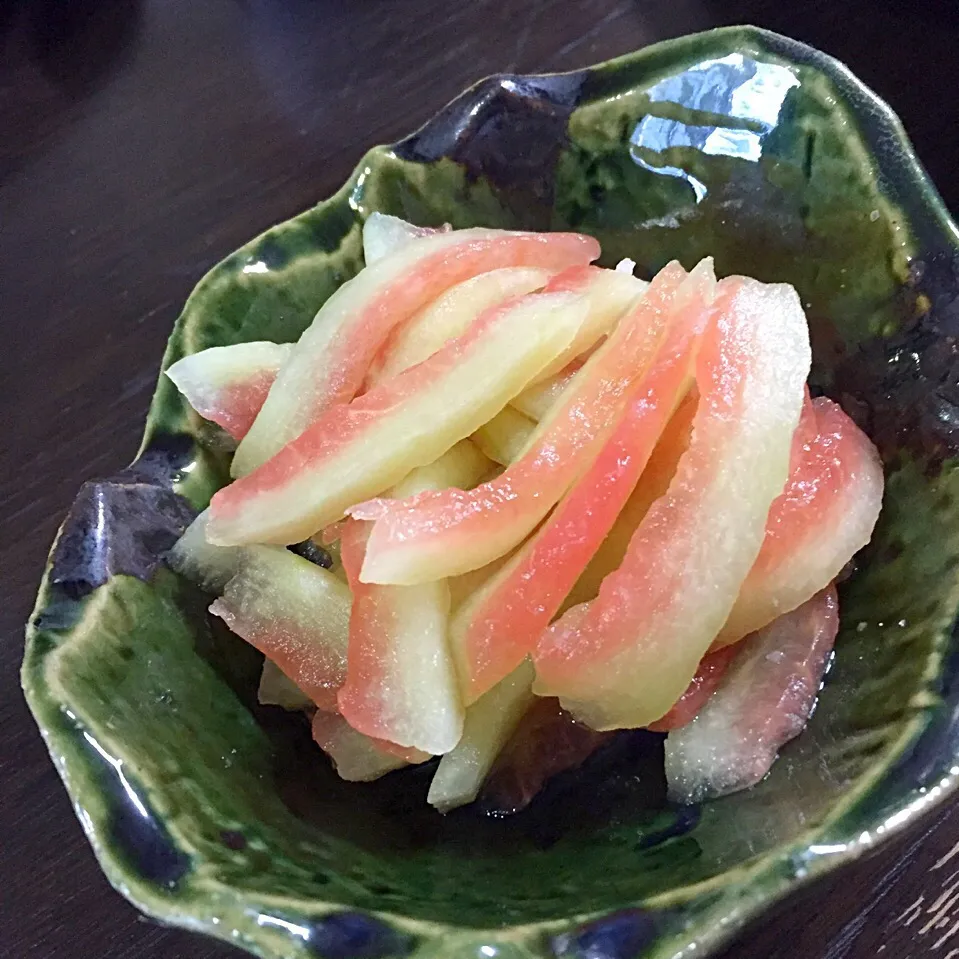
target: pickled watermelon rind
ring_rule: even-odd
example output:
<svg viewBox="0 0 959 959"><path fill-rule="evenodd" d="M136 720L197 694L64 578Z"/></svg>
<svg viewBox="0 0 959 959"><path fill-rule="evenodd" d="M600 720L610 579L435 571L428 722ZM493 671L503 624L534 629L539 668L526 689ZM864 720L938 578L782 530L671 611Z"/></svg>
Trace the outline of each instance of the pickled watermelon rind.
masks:
<svg viewBox="0 0 959 959"><path fill-rule="evenodd" d="M537 958L570 949L583 936L631 935L655 959L695 945L705 955L796 885L856 856L954 792L957 771L955 657L949 656L959 603L959 458L935 384L954 371L933 348L956 289L957 232L890 110L836 62L795 41L741 26L674 40L576 74L484 80L405 142L368 152L347 184L329 200L253 240L213 269L192 294L171 337L162 366L205 347L262 339L293 342L331 291L362 266L361 222L377 209L423 224L585 230L600 239L609 265L630 255L646 277L677 255L688 265L711 253L720 276L736 271L797 285L814 321L815 384L867 416L888 468L883 516L860 573L844 585L837 661L810 726L760 787L681 817L668 810L583 834L569 828L552 848L527 855L517 834L507 847L471 858L442 831L412 855L390 848L397 826L363 799L329 799L327 829L294 817L273 788L274 761L289 745L270 736L249 711L259 672L259 658L204 630L194 597L174 574L150 568L133 539L105 535L86 552L90 503L106 505L106 534L130 517L113 508L121 494L175 516L162 488L168 480L199 509L228 479L226 460L164 376L157 387L138 463L116 480L86 489L60 531L29 628L22 679L28 700L104 871L120 892L153 917L230 941L264 957L305 956L314 945L350 925L387 955L472 957L482 945ZM722 118L664 101L677 89L686 98L710 86L750 83L760 66L784 80L794 77L774 121L729 124L762 141L759 164L689 149L681 158L708 193L697 202L689 180L650 171L649 156L627 142L645 115L708 127ZM129 814L132 793L148 815Z"/></svg>

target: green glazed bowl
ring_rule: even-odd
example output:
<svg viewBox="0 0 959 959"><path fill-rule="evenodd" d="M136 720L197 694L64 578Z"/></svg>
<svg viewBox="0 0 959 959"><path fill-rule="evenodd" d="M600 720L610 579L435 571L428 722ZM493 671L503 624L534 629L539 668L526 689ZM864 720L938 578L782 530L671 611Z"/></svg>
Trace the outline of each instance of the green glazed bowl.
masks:
<svg viewBox="0 0 959 959"><path fill-rule="evenodd" d="M254 705L259 656L206 617L209 599L168 571L159 560L192 515L227 478L225 455L163 376L157 387L138 460L118 476L83 487L57 538L30 623L22 676L27 698L103 869L119 891L152 917L229 940L261 956L333 959L632 959L709 953L785 892L875 845L954 791L959 775L959 690L955 647L959 595L959 237L892 112L838 63L801 44L754 28L731 28L671 41L590 69L557 76L491 78L470 89L409 139L369 151L338 194L260 236L216 266L189 297L162 364L206 347L258 339L294 341L332 290L362 267L361 225L374 209L422 224L583 230L601 239L606 264L631 256L647 276L675 257L688 267L705 254L715 255L716 269L796 284L811 318L817 388L838 399L876 440L887 468L887 501L872 543L842 590L842 626L833 667L812 720L760 786L696 808L670 806L664 798L660 740L643 733L625 733L578 772L560 776L524 813L502 820L473 807L442 818L423 802L430 770L412 769L368 785L340 783L297 719Z"/></svg>

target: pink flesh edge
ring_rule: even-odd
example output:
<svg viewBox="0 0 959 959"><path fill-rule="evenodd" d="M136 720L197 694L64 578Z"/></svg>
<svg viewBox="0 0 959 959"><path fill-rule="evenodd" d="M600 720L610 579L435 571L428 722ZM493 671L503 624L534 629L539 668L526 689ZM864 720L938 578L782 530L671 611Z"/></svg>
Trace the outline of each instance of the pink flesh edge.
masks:
<svg viewBox="0 0 959 959"><path fill-rule="evenodd" d="M688 564L680 559L700 543L700 513L713 489L714 460L737 436L745 402L758 403L759 394L750 390L752 364L757 364L755 337L772 349L770 338L755 315L771 295L795 301L787 308L800 310L794 295L741 278L730 278L721 282L714 327L708 332L697 363L697 383L700 395L690 446L683 455L667 493L652 505L632 537L623 565L605 578L596 599L571 609L544 633L533 655L538 677L534 688L539 695L559 695L564 705L599 728L646 725L654 718L642 719L654 705L618 695L616 690L636 668L634 662L665 664L675 657L685 667L708 632L705 622L695 626L695 640L661 658L662 627L689 601L684 581ZM716 569L719 580L730 585L755 544L754 558L761 548L763 527L757 523L761 501L754 495L749 507L749 538L740 530L735 565ZM788 347L776 344L775 349L801 351L782 355L799 389L808 372L808 340L795 315ZM787 415L788 393L769 414L781 418ZM782 447L768 423L763 441ZM714 619L729 589L723 588L710 615ZM767 368L756 368L762 384L771 374ZM742 459L737 465L741 474L748 466ZM705 645L696 657L697 663L707 651ZM624 667L620 662L625 656L631 665ZM695 676L695 664L685 685ZM772 499L761 512L764 519ZM667 687L661 686L659 696L664 697Z"/></svg>
<svg viewBox="0 0 959 959"><path fill-rule="evenodd" d="M347 519L342 525L341 558L353 597L350 620L350 629L346 679L337 696L339 711L355 730L389 745L393 749L407 752L412 748L402 743L400 729L409 732L417 729L416 717L405 713L405 691L398 688L400 680L390 668L395 656L403 653L396 649L395 615L391 602L394 591L405 587L385 587L361 583L358 578L369 533L369 524Z"/></svg>
<svg viewBox="0 0 959 959"><path fill-rule="evenodd" d="M249 643L273 661L289 680L301 689L320 710L335 712L337 691L344 679L343 663L323 649L322 644L311 642L303 624L295 621L281 622L258 622L254 616L242 616L226 596L216 599L209 609L210 613L222 618L231 631Z"/></svg>
<svg viewBox="0 0 959 959"><path fill-rule="evenodd" d="M612 734L596 732L577 722L561 708L556 699L539 699L532 705L498 758L482 789L486 802L502 815L512 814L526 807L549 780L562 772L577 768L599 748L609 741Z"/></svg>
<svg viewBox="0 0 959 959"><path fill-rule="evenodd" d="M208 404L196 409L200 415L222 427L236 440L241 440L250 428L264 402L275 377L275 371L261 371L255 377L223 387L218 395L209 397Z"/></svg>
<svg viewBox="0 0 959 959"><path fill-rule="evenodd" d="M696 674L687 689L666 715L647 727L651 732L667 732L688 725L701 710L721 682L739 649L739 645L730 645L718 650L708 653L701 662Z"/></svg>
<svg viewBox="0 0 959 959"><path fill-rule="evenodd" d="M569 233L542 234L470 230L438 234L415 241L424 254L397 276L392 255L369 267L350 282L368 284L370 289L352 306L315 360L310 396L299 396L295 414L284 412L270 430L293 439L319 421L338 404L351 402L361 388L367 371L393 329L454 284L491 269L513 266L538 266L550 269L559 269L598 258L600 245L590 237ZM299 351L307 351L312 341L308 328L290 358L291 369L297 367ZM281 374L274 387L281 392L291 387ZM269 419L273 405L268 398L261 412ZM294 428L286 420L295 416Z"/></svg>
<svg viewBox="0 0 959 959"><path fill-rule="evenodd" d="M199 415L223 428L236 440L241 440L249 429L263 404L280 367L289 354L291 344L255 343L213 348L189 355L172 364L167 371L168 376Z"/></svg>
<svg viewBox="0 0 959 959"><path fill-rule="evenodd" d="M682 802L697 802L749 787L760 781L774 762L779 749L802 731L814 707L839 625L836 589L831 585L798 608L776 619L762 630L746 638L721 683L692 723L669 735L666 745L666 769L671 799Z"/></svg>
<svg viewBox="0 0 959 959"><path fill-rule="evenodd" d="M884 483L882 466L874 446L837 404L822 397L808 403L797 436L789 483L770 509L763 547L740 592L740 596L714 646L719 647L738 640L806 601L836 577L855 552L868 543L880 510Z"/></svg>
<svg viewBox="0 0 959 959"><path fill-rule="evenodd" d="M505 302L487 311L462 336L450 341L429 359L378 385L346 406L331 409L317 422L260 467L217 492L211 500L208 539L215 542L217 525L241 522L244 510L252 499L266 497L282 498L286 487L302 477L304 472L322 469L325 463L362 440L364 434L378 425L405 402L426 391L441 378L452 375L470 353L481 347L485 337L499 325L507 314L531 299L545 294L534 294Z"/></svg>
<svg viewBox="0 0 959 959"><path fill-rule="evenodd" d="M705 288L671 321L675 324L647 376L640 381L629 401L625 414L596 460L571 489L530 540L496 577L498 584L494 592L484 592L479 608L468 608L469 618L458 616L453 626L454 647L467 703L472 702L519 665L530 652L609 531L639 479L672 412L690 384L694 348L708 317L707 300L712 291Z"/></svg>
<svg viewBox="0 0 959 959"><path fill-rule="evenodd" d="M549 511L598 452L623 411L631 385L644 373L665 331L665 307L686 274L676 263L662 270L647 295L586 365L535 436L528 452L496 478L469 491L454 490L430 491L403 500L375 499L350 508L349 513L356 518L375 521L360 579L371 582L418 582L460 574L487 564L519 543Z"/></svg>
<svg viewBox="0 0 959 959"><path fill-rule="evenodd" d="M596 597L603 578L621 565L627 551L629 540L652 504L667 492L669 484L675 474L679 459L688 447L691 435L692 423L698 404L698 391L691 389L680 404L663 431L638 482L624 504L613 526L582 573L560 608L561 614Z"/></svg>
<svg viewBox="0 0 959 959"><path fill-rule="evenodd" d="M423 313L433 307L439 298L463 284L454 284L433 301L429 303L406 321L394 327L389 336L377 352L364 376L363 384L359 392L367 392L384 379L397 375L412 364L405 363L403 367L384 375L384 371L387 367L387 358L408 332L411 326L415 326ZM498 302L501 303L520 295L525 295L539 290L544 291L545 282L553 275L550 271L542 271L541 281L523 283L520 287L498 297ZM498 271L485 271L470 278L462 283L479 282L481 278L485 280L487 273ZM506 271L536 269L525 267L506 267ZM489 304L484 308L475 311L474 319L491 306L496 304Z"/></svg>
<svg viewBox="0 0 959 959"><path fill-rule="evenodd" d="M380 687L387 679L385 660L389 650L391 618L387 594L383 589L360 582L358 578L369 533L369 524L347 519L341 523L341 560L353 598L351 607L349 643L346 680L338 695L338 709L354 729L374 738L387 739L383 704L371 691Z"/></svg>
<svg viewBox="0 0 959 959"><path fill-rule="evenodd" d="M312 737L317 744L331 759L338 768L345 762L349 764L352 774L349 778L353 781L368 781L409 764L418 764L431 758L416 750L409 750L365 736L352 729L347 721L339 714L318 711L312 719Z"/></svg>

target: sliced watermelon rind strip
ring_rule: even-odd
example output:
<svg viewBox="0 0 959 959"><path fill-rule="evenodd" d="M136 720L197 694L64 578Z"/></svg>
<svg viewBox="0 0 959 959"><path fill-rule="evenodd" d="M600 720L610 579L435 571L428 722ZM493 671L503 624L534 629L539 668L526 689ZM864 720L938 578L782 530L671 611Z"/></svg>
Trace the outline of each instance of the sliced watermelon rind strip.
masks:
<svg viewBox="0 0 959 959"><path fill-rule="evenodd" d="M805 442L786 488L770 510L763 547L715 644L721 647L763 627L781 614L794 610L836 578L849 559L869 542L881 509L884 486L884 470L874 445L838 405L822 396L811 402L812 436Z"/></svg>
<svg viewBox="0 0 959 959"><path fill-rule="evenodd" d="M766 547L760 550L741 591L740 600L736 603L717 644L732 643L747 631L751 632L756 626L800 605L808 594L820 586L823 578L831 578L848 558L845 554L854 552L868 541L880 505L882 486L882 472L874 450L868 440L858 434L838 407L826 400L819 400L813 408L818 415L817 426L821 427L804 447L807 451L814 450L824 468L815 473L818 486L811 494L805 493L794 497L795 503L784 493L780 498L786 505L778 511L774 507L770 519L776 519L779 523L766 538ZM583 499L590 491L591 483L596 482L592 493L613 492L600 506L606 506L609 517L603 514L593 526L601 529L598 539L602 539L618 512L624 498L635 483L638 470L628 481L621 476L631 473L625 465L631 455L636 459L633 438L628 426L632 414L628 411L624 418L621 410L617 427L607 422L603 436L606 441L604 448L594 436L596 447L601 449L601 455L585 476L590 482L574 486L566 495L544 528L533 539L528 550L522 550L511 558L506 567L493 577L495 585L501 586L513 576L518 585L528 587L536 579L535 588L514 590L521 611L524 604L544 614L540 617L547 622L571 584L561 575L554 576L549 589L541 589L542 577L535 577L536 567L549 561L553 554L547 548L551 542L543 533L559 528L566 512L571 519L595 513ZM235 349L249 348L245 361L237 352L234 367L224 361L210 368L214 371L206 379L213 382L214 390L209 396L198 396L197 403L201 410L205 408L213 420L219 422L240 438L249 426L283 358L291 348L274 344L244 344ZM726 428L739 417L757 416L758 407L755 396L750 403L734 396L736 377L745 375L746 380L757 371L736 370L736 362L750 349L750 344L726 342L716 352L712 371L715 383L722 382L727 392L718 396L718 391L708 394L697 415L697 428L702 429L703 406L712 408L715 423L726 418ZM650 724L652 728L673 729L686 724L709 694L709 689L722 682L721 677L732 656L732 650L719 648L719 651L705 658L691 684L672 709L658 720ZM292 632L303 626L293 616L288 623L278 616L270 625L271 636L264 638L258 635L259 623L240 623L242 598L235 595L237 583L243 579L243 564L227 586L227 592L210 609L234 625L234 629L246 631L248 640L261 647L275 648L285 642L284 635L289 627ZM465 683L472 701L497 682L529 652L530 643L517 645L508 658L497 665L497 672L483 675L483 651L476 646L477 635L468 636L472 646L468 642L465 652L466 669L463 674L468 677ZM579 687L572 696L564 695L561 701L600 728L612 728L613 721L605 704L598 706L595 693L590 696L588 690L597 673L595 664L589 664L578 679ZM390 729L388 716L386 723L360 729L373 741L382 740L388 752L401 753L404 749L417 751L422 746L432 752L442 752L454 745L438 746L433 742L406 740ZM364 545L353 558L351 578L358 593L365 587L371 587L370 593L381 593L380 599L388 595L390 590L426 588L437 584L427 583L408 586L395 586L388 582L382 584L360 583L359 576L366 571L363 555L370 552ZM744 304L735 297L745 289L749 289L752 296L763 296L762 285L752 281L736 279L725 283L723 289L737 291L730 294L726 307L731 315L744 308L747 314L756 304ZM566 619L567 627L579 633L590 626L590 619L610 584L604 583L596 600L586 604L584 608L571 610ZM559 274L559 280L565 280L565 286L571 289L589 286L585 278L600 276L604 272L591 267L580 266ZM622 665L634 662L636 650L625 648L613 653L612 660L605 663L605 673L615 675L622 673ZM292 672L297 682L314 690L313 699L324 702L326 691L335 683L326 679L313 683L294 668ZM851 509L843 509L840 493L856 485L856 479L876 496L870 497L852 496ZM364 405L361 401L353 408L362 414L364 410L370 413L369 419L375 421L378 412L377 400L384 401L387 408L391 397L387 389L383 395L378 395ZM814 559L804 566L789 561L795 557L796 549L783 549L785 539L790 539L790 546L795 547L797 541L808 547ZM727 322L727 334L731 333L730 340L735 341L736 334L742 334L742 329L737 329L737 322L743 320L742 316L717 315L716 328L721 329ZM509 633L509 628L518 618L509 603L503 603L490 612L508 613L505 620L500 616L499 633ZM632 720L628 725L640 725L635 715L637 708L642 709L635 694L633 702L625 707L622 703L615 704L614 709L620 709L620 719L616 725L626 725L623 716L630 712ZM532 382L536 382L546 373L552 373L568 362L570 357L561 351ZM579 333L573 333L573 341L565 350L574 352L582 350L577 337L593 337L595 331L587 330L588 324L580 324ZM825 522L839 526L842 534L823 544L824 537L815 535L816 530L821 532ZM607 682L605 690L615 700L622 688L621 682L615 678L611 684ZM681 475L697 445L695 440L677 470L677 479ZM389 505L360 504L356 515L363 516L365 509L389 510ZM777 365L776 349L768 348L768 355L759 357L773 367ZM365 720L377 719L376 710L364 702ZM729 472L730 463L737 465L727 457L722 463L718 473ZM530 445L535 448L536 439L545 429L543 423L535 432ZM489 594L490 599L502 599L504 594L495 588ZM619 487L607 474L615 471L619 468ZM584 553L584 565L593 556L594 548ZM539 678L537 691L543 691L549 687ZM810 472L815 472L815 456L809 456L812 466L807 466ZM835 461L829 464L827 455L830 449L835 455ZM650 519L648 515L637 531L637 537ZM802 524L796 518L802 507L805 511ZM263 356L255 357L253 350L263 347ZM382 512L374 518L378 524L388 513ZM464 570L454 566L452 572L462 572L475 568L471 565ZM675 492L675 478L665 499ZM347 528L361 525L356 521L348 521ZM176 379L181 370L174 369L171 378ZM661 415L660 430L656 430L657 437L666 418ZM601 488L600 479L605 476L608 482ZM557 287L555 281L551 287L564 289L562 281ZM419 493L419 503L429 497ZM651 449L645 449L644 465ZM710 502L708 494L699 505ZM334 664L327 672L335 672L338 667ZM360 429L359 438L369 440ZM654 614L662 612L652 603ZM529 631L534 637L539 629L533 628ZM762 465L762 456L755 456L756 461ZM217 540L216 522L212 539ZM203 361L212 362L214 357L208 356ZM497 558L504 552L500 549L493 558ZM587 690L586 698L573 698L582 697L583 689ZM592 710L598 722L589 717ZM649 386L650 380L648 376L643 384ZM242 362L247 362L248 368L244 371ZM740 607L748 607L745 613L741 613ZM716 434L722 440L722 429ZM375 678L375 670L367 670ZM843 522L852 513L851 521ZM187 368L186 379L192 373ZM756 618L761 615L766 618L761 621ZM344 696L344 702L349 701L350 696ZM706 385L704 381L699 384L701 389ZM270 352L270 348L275 348L275 355ZM754 374L754 380L763 378ZM707 488L707 494L716 492ZM603 622L608 626L609 616ZM771 535L777 531L784 535ZM612 440L608 435L612 428ZM416 378L411 375L410 383ZM718 409L725 405L725 411ZM576 493L582 493L578 500ZM772 400L773 406L778 398ZM878 483L875 478L878 472Z"/></svg>
<svg viewBox="0 0 959 959"><path fill-rule="evenodd" d="M541 234L473 229L431 235L415 240L371 265L341 286L323 305L279 373L256 421L238 448L233 463L233 475L245 475L268 460L338 403L349 402L359 392L373 359L393 330L454 283L501 266L539 266L558 269L578 263L588 263L600 254L598 242L578 234Z"/></svg>
<svg viewBox="0 0 959 959"><path fill-rule="evenodd" d="M449 588L444 581L409 587L364 584L358 579L370 526L358 520L347 520L341 540L341 556L352 594L352 601L346 679L337 696L338 709L352 727L370 737L435 755L449 752L459 742L463 727L463 710L446 641L449 606Z"/></svg>
<svg viewBox="0 0 959 959"><path fill-rule="evenodd" d="M321 709L336 710L336 693L345 678L349 613L351 600L347 586L330 572L286 550L273 547L255 547L243 551L236 573L226 585L221 596L211 605L210 611L224 620L231 630L269 657Z"/></svg>
<svg viewBox="0 0 959 959"><path fill-rule="evenodd" d="M654 503L632 538L623 566L604 580L596 600L569 611L547 631L536 650L537 694L559 695L564 706L596 729L645 726L663 716L687 688L702 658L728 616L741 585L760 550L769 507L784 486L788 474L791 440L799 420L811 358L807 324L794 289L783 286L768 286L742 277L721 281L714 325L706 333L697 363L698 404L690 446L681 458L666 495Z"/></svg>
<svg viewBox="0 0 959 959"><path fill-rule="evenodd" d="M491 309L476 321L467 333L449 343L427 360L362 395L347 406L334 409L257 470L219 491L212 499L208 538L222 545L249 542L297 543L340 518L350 506L397 483L410 469L431 462L490 419L523 389L533 373L565 347L586 315L586 303L573 293L533 294Z"/></svg>
<svg viewBox="0 0 959 959"><path fill-rule="evenodd" d="M698 802L749 787L760 781L774 762L779 749L803 730L814 706L838 628L838 598L833 584L791 612L783 615L745 641L711 697L691 723L669 734L666 745L666 770L670 799L681 802Z"/></svg>
<svg viewBox="0 0 959 959"><path fill-rule="evenodd" d="M260 410L280 368L289 356L293 345L259 341L211 348L186 356L172 364L165 372L180 392L200 416L222 427L235 439L240 440L245 436Z"/></svg>
<svg viewBox="0 0 959 959"><path fill-rule="evenodd" d="M400 373L431 356L449 340L464 333L478 316L486 310L509 299L534 292L542 288L553 274L548 270L530 267L504 267L479 274L452 287L405 322L394 329L372 364L365 377L366 388Z"/></svg>
<svg viewBox="0 0 959 959"><path fill-rule="evenodd" d="M611 528L640 477L669 418L690 384L695 347L706 323L715 283L710 264L692 273L678 293L669 321L671 328L648 373L634 389L619 424L591 466L563 498L537 532L517 552L458 612L451 626L451 638L467 702L471 702L514 669L527 656Z"/></svg>
<svg viewBox="0 0 959 959"><path fill-rule="evenodd" d="M353 516L375 520L361 576L367 582L411 584L465 573L489 563L522 542L595 457L622 415L632 385L643 376L666 332L666 307L686 274L677 263L664 268L629 317L622 320L603 346L592 355L554 409L532 434L526 452L500 476L470 491L439 491L410 500L357 505L349 510Z"/></svg>

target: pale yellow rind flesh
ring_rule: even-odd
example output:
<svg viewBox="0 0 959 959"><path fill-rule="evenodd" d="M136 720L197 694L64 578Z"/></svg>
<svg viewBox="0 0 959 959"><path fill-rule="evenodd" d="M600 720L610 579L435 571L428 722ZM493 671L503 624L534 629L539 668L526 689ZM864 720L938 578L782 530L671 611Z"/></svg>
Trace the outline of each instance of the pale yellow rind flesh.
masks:
<svg viewBox="0 0 959 959"><path fill-rule="evenodd" d="M443 813L474 800L496 758L515 730L534 699L531 690L533 671L530 663L526 661L467 709L462 738L456 748L443 757L431 783L428 795L428 802Z"/></svg>
<svg viewBox="0 0 959 959"><path fill-rule="evenodd" d="M208 540L217 545L302 542L320 529L340 519L351 506L381 494L415 468L431 462L493 418L548 362L567 346L587 314L587 303L575 294L536 294L521 301L500 319L455 367L448 368L431 384L405 400L317 465L306 464L281 487L259 491L227 518L214 517L207 531Z"/></svg>

